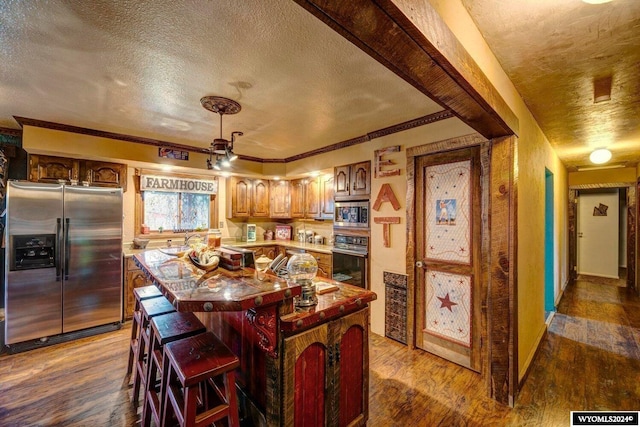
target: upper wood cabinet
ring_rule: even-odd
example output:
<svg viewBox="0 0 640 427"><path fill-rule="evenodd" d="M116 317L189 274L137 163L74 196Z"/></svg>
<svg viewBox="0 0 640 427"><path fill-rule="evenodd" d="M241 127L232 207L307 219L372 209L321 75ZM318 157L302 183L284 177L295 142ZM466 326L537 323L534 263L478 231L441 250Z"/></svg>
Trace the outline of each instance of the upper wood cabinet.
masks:
<svg viewBox="0 0 640 427"><path fill-rule="evenodd" d="M81 163L80 167L82 180L89 181L90 185L110 187L122 187L124 192L126 190L127 176L127 169L125 165L115 163L95 161L86 160Z"/></svg>
<svg viewBox="0 0 640 427"><path fill-rule="evenodd" d="M291 218L322 219L333 219L333 196L334 188L332 175L324 175L314 178L306 178L291 181Z"/></svg>
<svg viewBox="0 0 640 427"><path fill-rule="evenodd" d="M370 194L371 170L371 161L367 161L336 167L334 171L335 199L340 200L356 199L369 198Z"/></svg>
<svg viewBox="0 0 640 427"><path fill-rule="evenodd" d="M230 217L251 217L251 180L247 178L231 176L227 180L227 194L229 210L228 215Z"/></svg>
<svg viewBox="0 0 640 427"><path fill-rule="evenodd" d="M288 181L284 180L273 181L240 177L228 177L227 182L227 189L228 217L233 218L263 217L280 218L333 219L333 208L334 178L331 173L314 178L305 178Z"/></svg>
<svg viewBox="0 0 640 427"><path fill-rule="evenodd" d="M40 182L56 183L62 180L69 182L73 179L79 183L85 181L94 186L117 187L122 187L126 192L127 176L127 167L125 164L50 156L33 154L29 156L29 181Z"/></svg>
<svg viewBox="0 0 640 427"><path fill-rule="evenodd" d="M251 217L269 217L270 213L269 204L269 180L255 179L252 183L252 198L250 207Z"/></svg>
<svg viewBox="0 0 640 427"><path fill-rule="evenodd" d="M269 182L270 210L270 218L291 218L291 210L290 185L289 181L283 180Z"/></svg>
<svg viewBox="0 0 640 427"><path fill-rule="evenodd" d="M269 199L269 180L266 180L232 176L227 179L227 213L229 218L268 217L270 216Z"/></svg>
<svg viewBox="0 0 640 427"><path fill-rule="evenodd" d="M34 154L29 156L29 170L30 168L29 181L42 182L57 183L61 180L69 181L72 180L79 180L80 174L80 161L77 159L39 155Z"/></svg>
<svg viewBox="0 0 640 427"><path fill-rule="evenodd" d="M291 218L305 218L305 187L306 189L305 179L298 179L290 181L291 191L290 201L291 207Z"/></svg>
<svg viewBox="0 0 640 427"><path fill-rule="evenodd" d="M333 219L334 213L334 175L328 174L319 177L320 199L320 210L319 217L323 219Z"/></svg>

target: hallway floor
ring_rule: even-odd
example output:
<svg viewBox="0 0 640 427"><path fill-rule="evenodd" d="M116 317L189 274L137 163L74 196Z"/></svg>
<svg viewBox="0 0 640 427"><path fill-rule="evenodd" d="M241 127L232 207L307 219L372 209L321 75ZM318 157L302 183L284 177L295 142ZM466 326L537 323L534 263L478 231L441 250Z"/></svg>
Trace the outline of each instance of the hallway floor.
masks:
<svg viewBox="0 0 640 427"><path fill-rule="evenodd" d="M418 350L412 351L388 339L372 334L370 389L370 425L400 426L405 425L434 426L570 426L570 410L640 410L640 299L628 289L611 283L604 284L596 278L584 277L567 288L533 363L513 410L486 397L484 385L479 375Z"/></svg>
<svg viewBox="0 0 640 427"><path fill-rule="evenodd" d="M412 351L392 340L371 333L369 426L568 426L570 410L640 410L640 299L625 288L581 280L567 289L513 409L489 399L479 375L420 350ZM0 355L0 426L139 426L139 415L132 409L124 374L126 370L129 334L129 323L121 330L14 355Z"/></svg>

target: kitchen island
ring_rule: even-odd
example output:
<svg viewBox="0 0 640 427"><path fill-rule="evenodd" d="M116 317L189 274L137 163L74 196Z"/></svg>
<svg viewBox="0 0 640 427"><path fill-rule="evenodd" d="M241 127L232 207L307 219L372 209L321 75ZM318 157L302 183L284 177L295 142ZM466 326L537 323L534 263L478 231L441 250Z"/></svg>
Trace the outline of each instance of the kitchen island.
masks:
<svg viewBox="0 0 640 427"><path fill-rule="evenodd" d="M198 269L185 258L170 256L157 249L134 255L134 261L179 311L194 312L240 359L237 381L240 388L239 395L244 416L252 418L255 425L293 425L295 420L305 425L365 425L368 415L368 360L369 303L377 298L374 292L320 277L314 282L334 286L329 292L318 295L318 304L304 309L294 307L294 299L302 293L299 285L274 276L268 276L263 282L254 278L253 270L228 271L220 268L208 273Z"/></svg>

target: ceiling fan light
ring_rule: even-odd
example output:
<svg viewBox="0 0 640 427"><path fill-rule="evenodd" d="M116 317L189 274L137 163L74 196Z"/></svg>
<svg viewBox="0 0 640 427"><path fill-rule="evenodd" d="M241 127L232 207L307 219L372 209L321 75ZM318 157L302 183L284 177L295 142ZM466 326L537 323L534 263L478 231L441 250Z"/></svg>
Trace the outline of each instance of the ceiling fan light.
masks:
<svg viewBox="0 0 640 427"><path fill-rule="evenodd" d="M229 159L226 156L221 162L222 166L226 167L230 167L231 164Z"/></svg>
<svg viewBox="0 0 640 427"><path fill-rule="evenodd" d="M590 155L590 161L595 164L603 164L607 162L611 159L612 155L612 154L608 149L604 148L600 148L593 151Z"/></svg>
<svg viewBox="0 0 640 427"><path fill-rule="evenodd" d="M230 151L227 153L227 157L230 162L235 161L237 158L238 160L238 155L232 152L234 151Z"/></svg>

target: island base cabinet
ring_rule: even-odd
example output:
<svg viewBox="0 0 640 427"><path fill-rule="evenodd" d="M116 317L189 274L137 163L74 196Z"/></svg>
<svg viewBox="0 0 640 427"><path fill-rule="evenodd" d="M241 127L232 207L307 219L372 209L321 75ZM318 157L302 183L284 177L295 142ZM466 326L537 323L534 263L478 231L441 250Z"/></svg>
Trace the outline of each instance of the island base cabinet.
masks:
<svg viewBox="0 0 640 427"><path fill-rule="evenodd" d="M284 400L283 404L282 425L301 426L364 426L368 417L368 385L369 381L368 328L369 308L354 313L285 339L283 357L283 390Z"/></svg>

